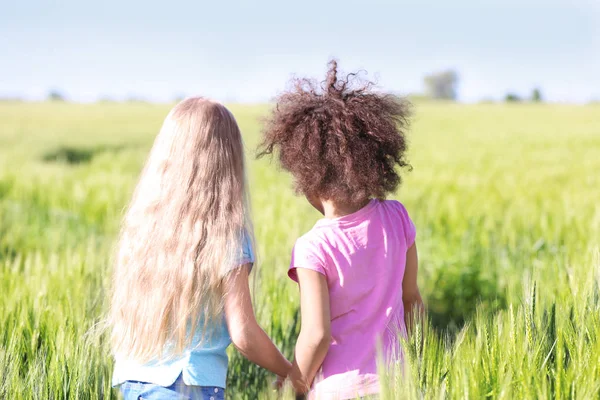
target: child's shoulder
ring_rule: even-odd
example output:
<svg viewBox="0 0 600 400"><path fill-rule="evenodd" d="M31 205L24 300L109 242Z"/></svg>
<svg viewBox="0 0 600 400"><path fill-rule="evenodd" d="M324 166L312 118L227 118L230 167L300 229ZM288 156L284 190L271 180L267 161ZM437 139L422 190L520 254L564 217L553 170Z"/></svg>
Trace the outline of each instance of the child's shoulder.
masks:
<svg viewBox="0 0 600 400"><path fill-rule="evenodd" d="M379 202L379 206L385 208L389 210L398 212L399 213L403 216L408 216L408 212L405 206L400 201L396 200L380 200Z"/></svg>
<svg viewBox="0 0 600 400"><path fill-rule="evenodd" d="M292 252L289 275L293 280L297 281L295 270L298 267L313 269L326 275L325 270L327 256L326 255L325 241L323 239L315 228L312 229L296 239Z"/></svg>
<svg viewBox="0 0 600 400"><path fill-rule="evenodd" d="M397 219L400 223L399 225L403 228L406 239L409 246L414 242L416 234L416 229L414 224L406 208L400 201L394 200L385 200L381 202L383 207L386 207Z"/></svg>
<svg viewBox="0 0 600 400"><path fill-rule="evenodd" d="M331 228L328 226L321 226L317 223L314 227L297 238L294 245L294 252L304 252L317 253L321 254L327 251L331 238Z"/></svg>
<svg viewBox="0 0 600 400"><path fill-rule="evenodd" d="M315 246L322 242L324 238L324 234L323 230L316 226L306 232L296 239L295 246Z"/></svg>

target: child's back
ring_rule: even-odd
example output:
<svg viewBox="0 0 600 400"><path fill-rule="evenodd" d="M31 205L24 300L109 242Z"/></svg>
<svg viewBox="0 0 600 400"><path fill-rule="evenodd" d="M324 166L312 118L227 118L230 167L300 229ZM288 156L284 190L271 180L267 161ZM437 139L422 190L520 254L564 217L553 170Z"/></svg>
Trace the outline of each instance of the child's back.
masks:
<svg viewBox="0 0 600 400"><path fill-rule="evenodd" d="M325 398L333 396L352 397L359 393L366 393L377 391L378 380L375 354L381 349L383 355L392 355L398 352L398 332L404 332L404 313L402 297L402 287L407 251L415 241L415 229L404 207L399 202L372 200L365 207L354 213L340 218L319 220L313 229L297 241L293 253L289 276L296 281L296 268L308 268L325 275L329 290L332 343L322 365L322 380L315 385L315 390L318 395Z"/></svg>
<svg viewBox="0 0 600 400"><path fill-rule="evenodd" d="M248 279L254 259L252 248L252 226L249 220L241 133L233 115L225 106L204 98L189 98L176 105L167 117L151 151L123 221L115 263L110 317L115 365L113 384L120 387L125 399L152 398L223 399L226 385L228 358L225 350L232 342L246 358L282 376L286 376L291 366L258 325L252 307Z"/></svg>
<svg viewBox="0 0 600 400"><path fill-rule="evenodd" d="M406 333L405 321L412 322L412 311L423 305L417 285L417 251L414 243L415 229L404 207L398 202L384 199L400 185L399 167L406 167L406 131L409 121L409 104L400 98L371 90L372 84L353 81L354 73L338 79L337 62L331 62L326 81L319 83L299 79L293 89L280 95L267 125L261 154L277 153L282 167L292 173L297 191L305 196L309 203L324 216L311 231L297 241L292 256L290 276L299 282L302 325L296 346L295 359L290 376L297 393L307 393L312 388L319 399L348 399L378 392L377 365L378 353L391 361L391 356L400 352L398 336Z"/></svg>

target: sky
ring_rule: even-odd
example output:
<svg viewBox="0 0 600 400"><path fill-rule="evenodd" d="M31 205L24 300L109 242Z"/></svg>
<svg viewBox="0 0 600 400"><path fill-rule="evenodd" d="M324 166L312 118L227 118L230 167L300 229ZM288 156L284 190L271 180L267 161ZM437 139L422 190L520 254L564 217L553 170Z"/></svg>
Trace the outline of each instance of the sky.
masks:
<svg viewBox="0 0 600 400"><path fill-rule="evenodd" d="M600 99L600 0L394 0L317 0L290 1L278 0L115 1L63 0L0 0L0 97L20 97L33 100L44 99L52 88L61 91L69 100L87 102L105 99L139 98L154 101L169 101L181 96L202 95L224 101L249 102L267 102L283 90L293 76L323 78L328 60L335 57L345 72L363 69L382 89L403 94L422 93L424 75L451 68L460 75L458 90L459 100L466 102L503 98L508 91L527 97L538 86L548 101L582 103Z"/></svg>

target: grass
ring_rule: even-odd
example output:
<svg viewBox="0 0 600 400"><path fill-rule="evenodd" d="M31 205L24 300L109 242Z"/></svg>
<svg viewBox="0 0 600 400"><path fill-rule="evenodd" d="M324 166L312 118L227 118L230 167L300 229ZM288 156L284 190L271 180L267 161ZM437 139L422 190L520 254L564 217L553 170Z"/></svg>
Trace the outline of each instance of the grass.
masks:
<svg viewBox="0 0 600 400"><path fill-rule="evenodd" d="M429 310L429 320L406 345L405 364L383 371L383 399L410 398L586 399L600 396L600 185L600 109L597 105L583 106L545 105L467 105L418 103L411 138L410 159L413 165L396 197L405 204L416 224L420 261L420 286ZM116 398L117 392L110 389L111 359L105 336L97 329L107 305L111 252L122 211L128 200L143 162L169 106L141 104L98 104L94 105L1 103L0 112L0 398L23 399L71 398L82 399ZM289 178L266 160L254 161L252 155L260 133L258 118L268 110L263 106L232 106L246 139L258 247L260 281L256 294L257 311L263 326L289 357L299 328L297 287L285 277L290 251L296 238L311 228L318 216L304 200L293 195ZM253 399L267 396L270 377L231 351L228 394L233 398Z"/></svg>

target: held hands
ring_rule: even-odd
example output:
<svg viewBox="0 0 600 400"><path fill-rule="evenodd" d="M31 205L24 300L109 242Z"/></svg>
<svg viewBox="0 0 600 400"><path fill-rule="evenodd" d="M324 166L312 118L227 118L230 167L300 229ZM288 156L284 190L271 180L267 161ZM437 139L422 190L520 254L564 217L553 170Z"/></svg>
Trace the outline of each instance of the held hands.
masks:
<svg viewBox="0 0 600 400"><path fill-rule="evenodd" d="M279 391L282 389L286 381L287 377L277 376L277 378L272 384L274 390Z"/></svg>
<svg viewBox="0 0 600 400"><path fill-rule="evenodd" d="M273 389L278 392L279 392L280 397L281 396L288 380L289 376L287 377L277 376L276 380L272 383ZM300 393L296 391L294 391L295 397L296 400L305 400L308 398L306 393Z"/></svg>

